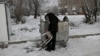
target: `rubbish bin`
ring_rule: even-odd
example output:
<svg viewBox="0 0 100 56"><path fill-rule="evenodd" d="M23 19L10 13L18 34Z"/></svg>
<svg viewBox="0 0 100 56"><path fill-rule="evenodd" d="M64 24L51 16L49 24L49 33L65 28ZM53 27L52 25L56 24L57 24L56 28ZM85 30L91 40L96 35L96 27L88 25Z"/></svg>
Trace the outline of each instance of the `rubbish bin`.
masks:
<svg viewBox="0 0 100 56"><path fill-rule="evenodd" d="M46 21L43 21L43 19L40 19L40 32L41 34L46 33L47 30L49 25ZM41 38L42 42L46 40L46 36L42 36Z"/></svg>
<svg viewBox="0 0 100 56"><path fill-rule="evenodd" d="M57 40L57 44L59 44L64 47L66 47L69 39L69 21L67 16L66 15L63 19L63 21L59 21L58 23L58 27L57 38L56 36Z"/></svg>

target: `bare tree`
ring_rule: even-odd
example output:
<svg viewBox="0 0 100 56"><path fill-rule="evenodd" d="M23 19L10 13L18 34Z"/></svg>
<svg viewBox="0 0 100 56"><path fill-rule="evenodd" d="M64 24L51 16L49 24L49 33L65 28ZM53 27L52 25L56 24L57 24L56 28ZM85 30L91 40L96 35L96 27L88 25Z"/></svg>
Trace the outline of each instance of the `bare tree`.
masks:
<svg viewBox="0 0 100 56"><path fill-rule="evenodd" d="M86 6L84 7L82 7L82 9L85 15L85 19L86 17L85 23L90 23L91 24L95 22L96 22L97 14L98 9L97 11L98 7L98 1L100 0L85 0Z"/></svg>
<svg viewBox="0 0 100 56"><path fill-rule="evenodd" d="M37 17L39 10L39 0L33 0L35 10L34 8L34 13L35 11L34 15L34 18L38 18Z"/></svg>
<svg viewBox="0 0 100 56"><path fill-rule="evenodd" d="M22 9L23 0L17 0L18 3L17 4L15 10L15 16L17 19L16 18L16 23L20 22L22 17L23 10Z"/></svg>
<svg viewBox="0 0 100 56"><path fill-rule="evenodd" d="M16 19L15 18L15 22L18 24L20 22L24 23L23 22L22 20L23 12L23 0L7 0L8 4L9 4L10 10L12 13L11 15L14 15Z"/></svg>
<svg viewBox="0 0 100 56"><path fill-rule="evenodd" d="M36 17L40 14L39 13L40 1L41 0L29 0L29 4L30 10L31 13L33 9L34 11L34 18L38 18Z"/></svg>

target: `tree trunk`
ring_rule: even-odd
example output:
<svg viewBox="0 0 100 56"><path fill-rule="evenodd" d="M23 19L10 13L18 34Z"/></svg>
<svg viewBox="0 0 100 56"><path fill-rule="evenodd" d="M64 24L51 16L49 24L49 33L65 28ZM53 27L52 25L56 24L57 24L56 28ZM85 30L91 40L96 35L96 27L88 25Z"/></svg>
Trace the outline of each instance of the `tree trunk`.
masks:
<svg viewBox="0 0 100 56"><path fill-rule="evenodd" d="M96 0L94 0L95 5L94 9L94 13L93 13L95 17L95 23L97 20L96 21L97 16L97 12L98 8L97 10L98 6L98 3L97 5L98 1Z"/></svg>
<svg viewBox="0 0 100 56"><path fill-rule="evenodd" d="M38 12L38 8L39 7L35 6L35 10L34 17L36 20Z"/></svg>
<svg viewBox="0 0 100 56"><path fill-rule="evenodd" d="M89 12L86 12L85 7L82 7L82 10L84 14L86 19L85 22L86 23L90 22L90 17Z"/></svg>

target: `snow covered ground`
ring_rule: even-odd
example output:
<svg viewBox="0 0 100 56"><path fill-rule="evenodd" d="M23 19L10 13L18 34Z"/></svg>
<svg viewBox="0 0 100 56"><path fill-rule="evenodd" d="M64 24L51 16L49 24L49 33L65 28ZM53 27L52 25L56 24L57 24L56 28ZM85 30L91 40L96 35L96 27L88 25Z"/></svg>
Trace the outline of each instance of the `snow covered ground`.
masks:
<svg viewBox="0 0 100 56"><path fill-rule="evenodd" d="M83 23L84 19L84 16L80 15L81 16L68 16L70 22L74 24L74 28L73 26L70 26L69 33L70 36L74 35L78 35L91 34L100 33L100 17L98 17L97 22L93 24L87 24Z"/></svg>
<svg viewBox="0 0 100 56"><path fill-rule="evenodd" d="M57 49L54 51L49 52L44 50L38 51L36 50L39 48L34 47L32 48L34 51L27 53L26 49L24 48L29 47L30 47L35 44L30 42L22 44L9 45L9 47L5 49L0 49L0 56L100 56L100 48L99 50L100 46L100 35L98 36L91 36L84 38L82 38L70 39L68 43L68 47L64 48Z"/></svg>
<svg viewBox="0 0 100 56"><path fill-rule="evenodd" d="M33 38L39 36L40 35L39 28L40 20L38 16L38 19L33 19L33 16L28 16L30 17L26 17L27 19L25 24L19 24L15 25L17 24L13 25L12 26L12 32L13 36L11 36L11 40L18 40L33 39L40 39L40 37L36 38ZM69 28L69 36L78 35L91 34L100 33L100 19L98 20L99 21L93 24L87 24L83 23L84 17L83 15L68 15L70 27ZM59 19L62 20L64 16L62 15L58 16ZM44 16L40 17L43 19L44 19Z"/></svg>
<svg viewBox="0 0 100 56"><path fill-rule="evenodd" d="M28 18L27 16L26 23L24 24L16 24L12 25L12 34L13 34L10 39L13 40L20 40L33 39L40 39L40 37L38 38L33 38L39 36L40 35L39 28L40 20L38 19L33 19L34 17L33 16L29 16Z"/></svg>
<svg viewBox="0 0 100 56"><path fill-rule="evenodd" d="M54 51L48 52L44 50L38 51L36 50L39 48L33 47L31 46L35 46L35 43L29 42L21 44L19 44L9 45L9 47L5 49L0 49L0 56L100 56L100 49L99 51L100 43L100 35L96 36L89 36L85 38L79 38L69 39L68 46L69 47L63 48L58 49L58 48ZM39 28L40 20L38 16L38 19L33 19L33 16L26 17L27 19L26 18L26 23L24 24L13 24L12 27L12 35L10 39L14 41L14 40L18 40L33 39L40 39L40 37L36 38L36 37L40 35ZM71 26L69 28L69 34L70 36L74 35L78 35L89 34L100 33L100 21L98 20L99 21L94 24L91 24L91 25L83 23L84 16L82 15L69 15L68 18L69 18L69 22ZM26 47L28 47L34 50L34 51L27 53L27 51ZM65 16L59 15L61 16L58 16L60 20L63 20L61 19Z"/></svg>
<svg viewBox="0 0 100 56"><path fill-rule="evenodd" d="M99 15L98 18L97 22L94 24L87 24L83 23L85 17L82 15L68 15L69 21L70 26L71 25L69 28L69 34L70 36L77 35L91 34L100 33L100 20L99 17L100 19ZM64 16L60 15L62 16L58 16L60 20L62 20Z"/></svg>

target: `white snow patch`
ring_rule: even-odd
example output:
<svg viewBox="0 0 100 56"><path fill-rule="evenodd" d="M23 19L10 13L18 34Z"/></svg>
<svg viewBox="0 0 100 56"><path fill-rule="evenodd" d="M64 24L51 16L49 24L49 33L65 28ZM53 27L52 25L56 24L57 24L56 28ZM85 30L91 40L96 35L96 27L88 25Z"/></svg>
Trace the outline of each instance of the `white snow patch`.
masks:
<svg viewBox="0 0 100 56"><path fill-rule="evenodd" d="M38 51L38 48L34 47L31 46L36 44L35 43L29 42L23 44L9 45L9 47L5 49L0 49L0 56L34 56L32 55L37 56L100 56L100 49L99 51L100 45L100 35L98 36L91 36L84 38L80 38L70 39L68 43L68 47L64 48L57 49L54 51L49 52L44 50ZM25 48L26 47L32 47L32 48L34 51L27 53L27 52Z"/></svg>

